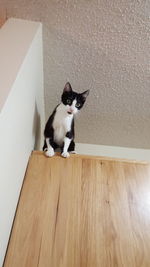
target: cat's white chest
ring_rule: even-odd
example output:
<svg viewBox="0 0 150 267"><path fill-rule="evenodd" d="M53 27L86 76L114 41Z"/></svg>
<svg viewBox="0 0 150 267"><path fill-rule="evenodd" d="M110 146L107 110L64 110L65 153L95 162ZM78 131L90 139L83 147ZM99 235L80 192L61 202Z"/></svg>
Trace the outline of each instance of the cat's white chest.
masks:
<svg viewBox="0 0 150 267"><path fill-rule="evenodd" d="M57 111L53 122L54 134L54 140L58 145L62 145L67 132L71 130L71 125L73 117L72 115L66 116L66 113L61 112Z"/></svg>

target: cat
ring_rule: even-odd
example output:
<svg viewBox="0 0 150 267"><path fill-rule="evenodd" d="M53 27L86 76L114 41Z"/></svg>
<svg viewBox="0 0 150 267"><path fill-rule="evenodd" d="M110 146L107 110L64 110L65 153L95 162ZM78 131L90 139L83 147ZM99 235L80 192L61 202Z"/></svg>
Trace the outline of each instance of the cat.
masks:
<svg viewBox="0 0 150 267"><path fill-rule="evenodd" d="M61 155L66 158L70 156L69 152L71 153L75 153L75 144L74 139L75 135L74 128L74 116L83 106L89 93L89 90L86 91L82 93L78 93L73 91L70 83L68 82L67 82L64 88L61 98L61 103L58 105L56 107L51 115L48 120L45 127L44 134L45 139L44 142L43 151L45 151L45 155L49 157L52 157L55 153L55 149L59 147L61 150Z"/></svg>

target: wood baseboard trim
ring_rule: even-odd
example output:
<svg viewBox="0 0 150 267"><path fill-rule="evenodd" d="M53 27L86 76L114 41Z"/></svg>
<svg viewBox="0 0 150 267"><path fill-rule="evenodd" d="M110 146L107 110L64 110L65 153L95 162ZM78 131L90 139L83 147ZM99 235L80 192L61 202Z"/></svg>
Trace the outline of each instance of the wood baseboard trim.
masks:
<svg viewBox="0 0 150 267"><path fill-rule="evenodd" d="M150 161L142 160L138 160L122 158L118 158L107 156L103 156L83 154L84 153L80 154L79 153L77 154L70 154L70 158L82 158L91 159L93 158L98 159L103 161L107 160L105 161L123 162L127 163L142 164L150 164ZM36 150L31 153L39 156L40 155L46 157L43 151L36 151ZM58 152L56 152L54 157L61 157L60 153ZM50 160L52 159L47 157L48 160ZM65 157L64 160L66 160Z"/></svg>
<svg viewBox="0 0 150 267"><path fill-rule="evenodd" d="M79 154L91 155L96 156L106 157L118 159L125 159L131 161L149 162L150 164L150 149L145 149L129 148L125 147L109 146L99 145L89 144L77 143L76 145L76 149Z"/></svg>

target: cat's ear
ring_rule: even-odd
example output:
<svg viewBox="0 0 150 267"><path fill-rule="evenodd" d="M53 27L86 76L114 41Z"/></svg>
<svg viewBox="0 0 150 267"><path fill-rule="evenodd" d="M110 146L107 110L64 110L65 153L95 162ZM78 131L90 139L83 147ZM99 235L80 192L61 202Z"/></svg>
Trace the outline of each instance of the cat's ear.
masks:
<svg viewBox="0 0 150 267"><path fill-rule="evenodd" d="M67 92L71 92L72 90L72 89L71 85L68 81L65 86L63 91L64 93Z"/></svg>
<svg viewBox="0 0 150 267"><path fill-rule="evenodd" d="M90 90L88 90L86 91L81 94L84 100L84 102L89 94Z"/></svg>

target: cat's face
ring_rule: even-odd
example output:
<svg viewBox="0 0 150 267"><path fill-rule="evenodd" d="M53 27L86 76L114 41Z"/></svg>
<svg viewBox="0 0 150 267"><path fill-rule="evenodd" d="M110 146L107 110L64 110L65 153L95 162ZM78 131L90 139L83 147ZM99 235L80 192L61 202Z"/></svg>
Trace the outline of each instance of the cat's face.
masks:
<svg viewBox="0 0 150 267"><path fill-rule="evenodd" d="M83 106L89 93L89 90L86 91L80 94L73 91L71 86L70 83L66 83L63 93L61 98L62 102L65 106L67 113L71 115L72 114L76 114Z"/></svg>

